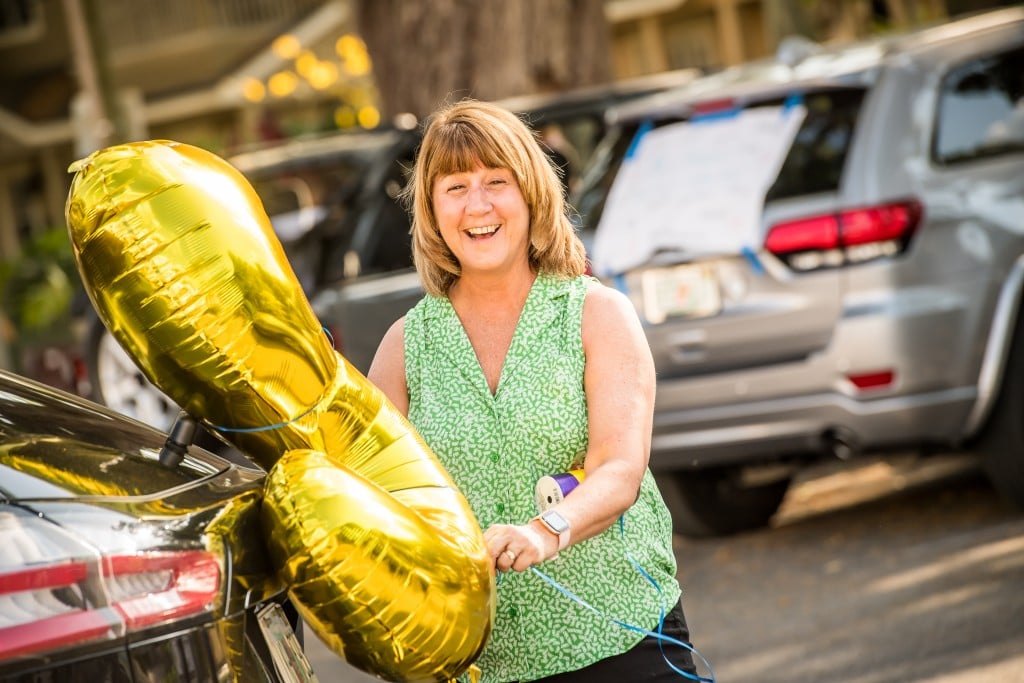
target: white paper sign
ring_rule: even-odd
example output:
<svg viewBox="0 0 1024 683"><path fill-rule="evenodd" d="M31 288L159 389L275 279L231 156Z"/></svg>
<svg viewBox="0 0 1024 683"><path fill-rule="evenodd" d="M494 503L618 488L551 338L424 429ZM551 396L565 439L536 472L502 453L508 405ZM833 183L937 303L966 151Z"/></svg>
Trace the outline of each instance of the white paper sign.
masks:
<svg viewBox="0 0 1024 683"><path fill-rule="evenodd" d="M643 134L620 167L595 234L592 263L598 275L618 274L644 263L660 250L681 251L691 254L737 253L745 247L756 249L760 247L760 220L765 194L774 181L806 112L802 105L751 108L731 115L666 125Z"/></svg>

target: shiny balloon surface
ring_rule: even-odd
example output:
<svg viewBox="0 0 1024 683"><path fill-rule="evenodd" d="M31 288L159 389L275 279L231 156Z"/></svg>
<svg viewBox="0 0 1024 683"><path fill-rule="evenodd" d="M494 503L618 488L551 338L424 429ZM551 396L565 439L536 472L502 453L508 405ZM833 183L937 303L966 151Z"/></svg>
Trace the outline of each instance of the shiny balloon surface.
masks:
<svg viewBox="0 0 1024 683"><path fill-rule="evenodd" d="M390 681L445 681L469 669L489 637L495 609L494 572L479 528L461 492L403 415L334 349L308 303L250 183L226 161L199 148L166 140L110 146L76 163L67 208L69 232L83 282L103 322L151 382L267 470L263 507L269 550L298 607L320 638L355 667Z"/></svg>

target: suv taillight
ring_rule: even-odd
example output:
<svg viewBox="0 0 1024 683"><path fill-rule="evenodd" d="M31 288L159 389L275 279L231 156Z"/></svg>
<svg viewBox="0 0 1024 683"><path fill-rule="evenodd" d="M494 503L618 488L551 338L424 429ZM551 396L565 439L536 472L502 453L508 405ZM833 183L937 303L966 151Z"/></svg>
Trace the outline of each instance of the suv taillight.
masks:
<svg viewBox="0 0 1024 683"><path fill-rule="evenodd" d="M200 614L209 609L217 597L220 584L220 565L213 554L204 550L150 552L105 557L99 560L76 560L0 573L0 660L96 641L111 639L140 628Z"/></svg>
<svg viewBox="0 0 1024 683"><path fill-rule="evenodd" d="M765 242L765 248L795 270L805 271L863 263L874 259L895 256L904 252L921 219L922 207L917 200L911 199L882 205L845 210L838 213L808 217L776 224L768 232Z"/></svg>

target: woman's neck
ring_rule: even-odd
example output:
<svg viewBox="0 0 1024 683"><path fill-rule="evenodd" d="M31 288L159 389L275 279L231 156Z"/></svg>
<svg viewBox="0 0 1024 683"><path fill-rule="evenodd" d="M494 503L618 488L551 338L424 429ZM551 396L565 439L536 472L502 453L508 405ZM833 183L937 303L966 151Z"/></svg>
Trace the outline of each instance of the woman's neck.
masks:
<svg viewBox="0 0 1024 683"><path fill-rule="evenodd" d="M449 300L464 329L476 355L492 396L496 393L507 354L536 276L530 269L526 268L522 272L497 278L464 276L449 291Z"/></svg>
<svg viewBox="0 0 1024 683"><path fill-rule="evenodd" d="M510 308L521 309L536 278L536 274L528 266L511 273L506 273L499 275L465 274L457 280L449 292L449 298L457 308L461 306L472 309L478 306L485 306L493 310Z"/></svg>

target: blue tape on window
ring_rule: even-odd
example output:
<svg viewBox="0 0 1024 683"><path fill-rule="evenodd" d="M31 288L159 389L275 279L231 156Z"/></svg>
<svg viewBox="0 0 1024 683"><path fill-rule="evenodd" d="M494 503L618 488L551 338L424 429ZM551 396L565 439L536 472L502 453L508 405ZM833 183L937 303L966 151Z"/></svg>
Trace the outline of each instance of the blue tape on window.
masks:
<svg viewBox="0 0 1024 683"><path fill-rule="evenodd" d="M783 113L788 114L791 109L804 103L803 93L792 93L784 100L783 107Z"/></svg>
<svg viewBox="0 0 1024 683"><path fill-rule="evenodd" d="M741 249L741 254L747 261L751 267L752 271L759 276L765 272L764 267L756 253L750 246L743 246Z"/></svg>
<svg viewBox="0 0 1024 683"><path fill-rule="evenodd" d="M617 274L612 281L616 289L624 294L628 294L626 282L624 274Z"/></svg>
<svg viewBox="0 0 1024 683"><path fill-rule="evenodd" d="M630 143L625 155L625 159L629 159L633 157L642 137L654 128L651 120L647 120L642 122Z"/></svg>

